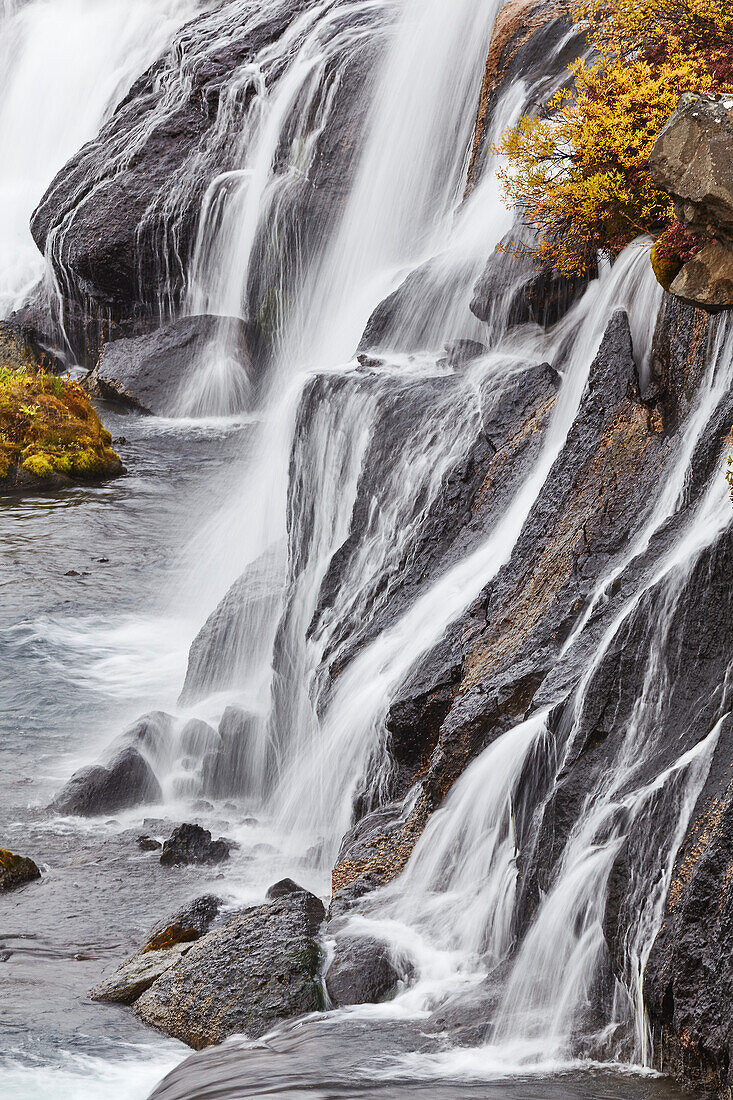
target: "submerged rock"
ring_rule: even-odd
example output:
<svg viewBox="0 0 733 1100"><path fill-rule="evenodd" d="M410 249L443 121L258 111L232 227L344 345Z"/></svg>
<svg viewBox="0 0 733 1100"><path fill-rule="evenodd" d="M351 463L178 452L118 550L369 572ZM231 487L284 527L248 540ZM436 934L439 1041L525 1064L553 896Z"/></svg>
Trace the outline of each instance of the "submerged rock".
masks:
<svg viewBox="0 0 733 1100"><path fill-rule="evenodd" d="M6 849L0 848L0 891L15 889L41 877L41 873L34 861L27 857L18 855Z"/></svg>
<svg viewBox="0 0 733 1100"><path fill-rule="evenodd" d="M160 851L162 848L162 842L148 835L140 835L137 840L138 848L142 851L148 852L153 851Z"/></svg>
<svg viewBox="0 0 733 1100"><path fill-rule="evenodd" d="M149 934L146 944L137 952L118 966L116 970L91 990L90 996L93 1000L116 1003L131 1004L188 951L192 943L206 933L218 914L223 903L221 899L213 895L205 895L188 904L175 914L155 927Z"/></svg>
<svg viewBox="0 0 733 1100"><path fill-rule="evenodd" d="M319 979L320 951L315 937L324 915L323 905L313 896L302 890L243 911L221 928L208 933L138 999L134 1012L145 1022L177 1038L198 1050L238 1033L257 1038L281 1021L322 1009L323 997Z"/></svg>
<svg viewBox="0 0 733 1100"><path fill-rule="evenodd" d="M168 866L195 864L216 864L228 859L233 843L221 837L213 842L210 831L198 825L184 823L175 830L169 839L164 842L160 859L161 865Z"/></svg>
<svg viewBox="0 0 733 1100"><path fill-rule="evenodd" d="M150 765L141 753L131 746L119 752L107 765L94 765L83 768L74 774L53 801L51 808L59 813L86 816L110 813L136 806L162 801L162 790Z"/></svg>
<svg viewBox="0 0 733 1100"><path fill-rule="evenodd" d="M226 355L238 377L232 381L232 389L253 400L256 382L247 324L239 319L203 315L182 317L148 334L111 341L104 345L96 365L84 383L89 392L120 402L140 411L156 415L177 415L186 389L194 388L198 379L205 374L208 359L216 355Z"/></svg>
<svg viewBox="0 0 733 1100"><path fill-rule="evenodd" d="M343 1006L380 1002L388 999L395 991L402 977L393 964L385 944L369 936L350 935L345 933L337 936L334 957L325 975L326 988L334 1004L339 1007Z"/></svg>

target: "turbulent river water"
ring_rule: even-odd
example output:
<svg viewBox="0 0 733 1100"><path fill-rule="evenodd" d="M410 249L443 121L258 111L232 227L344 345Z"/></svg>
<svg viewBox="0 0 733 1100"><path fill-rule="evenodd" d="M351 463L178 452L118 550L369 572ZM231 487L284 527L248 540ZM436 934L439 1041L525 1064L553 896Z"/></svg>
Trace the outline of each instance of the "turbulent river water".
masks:
<svg viewBox="0 0 733 1100"><path fill-rule="evenodd" d="M327 900L331 870L358 792L376 802L385 786L384 721L399 684L506 563L572 424L605 329L617 309L627 310L643 377L660 299L643 240L602 271L563 320L547 332L534 324L510 328L500 300L487 330L466 308L487 257L511 226L491 163L468 198L465 193L476 108L497 3L493 0L316 0L302 4L286 32L230 77L206 157L225 134L238 160L207 189L182 311L249 317L266 299L279 318L267 398L257 416L241 414L225 332L168 420L102 409L129 474L107 485L0 502L0 828L5 846L32 855L45 871L41 884L0 901L0 1093L9 1100L141 1100L152 1092L167 1100L269 1096L673 1100L679 1090L654 1074L638 985L631 984L615 1021L625 1041L586 1047L573 1041L577 1005L583 1002L600 950L600 914L616 840L614 812L642 820L653 791L669 791L676 826L659 842L660 872L644 888L651 899L627 952L639 975L656 930L675 852L714 747L716 732L668 762L652 783L636 781L632 737L654 746L653 700L641 703L614 775L571 833L561 870L504 978L491 1044L455 1046L425 1021L447 997L469 993L511 948L516 852L509 822L518 785L547 735L543 712L503 734L467 770L430 823L403 874L354 917L412 957L419 980L389 1004L345 1010L282 1031L264 1046L235 1039L184 1064L188 1049L147 1029L125 1008L92 1003L86 995L105 969L135 949L152 923L194 894L215 889L233 906L261 900L270 883L288 874ZM212 51L233 32L285 7L281 0L221 4L179 0L3 0L0 47L0 310L11 313L49 268L30 238L27 220L57 170L104 123L138 75L163 54L163 112L176 101L199 60L175 34L195 14L209 21ZM444 477L470 449L480 425L479 392L502 392L531 363L561 364L559 396L536 459L493 526L392 615L390 578L414 540ZM231 759L228 784L205 800L183 752L159 764L163 804L91 821L51 814L44 808L73 769L98 758L124 727L148 709L215 722L233 702L253 716L246 746ZM435 352L456 337L488 345L456 384L399 440L326 614L317 601L332 558L348 535L362 464L385 403L410 399L410 385L450 374ZM273 598L250 622L248 655L216 652L217 690L188 704L179 702L190 644L217 602L253 561ZM658 591L659 635L690 570L727 523L723 477L711 482L695 514L587 653L587 680L645 591ZM365 76L349 103L362 137L335 210L315 234L296 223L312 148L336 111L338 76L363 55ZM685 427L674 471L624 559L642 554L680 505L692 452L731 381L730 336L722 324L695 411ZM161 836L190 816L241 845L223 871L166 869L134 844L141 831ZM391 320L390 354L372 376L352 358L373 309L417 270L423 274ZM489 125L496 134L558 80L559 48L505 91ZM299 410L315 375L346 381L304 426ZM616 561L599 583L593 602L602 601L624 566ZM356 638L359 652L333 686L328 671L350 654ZM185 183L177 179L168 198L171 227ZM586 627L582 621L565 645L571 651Z"/></svg>

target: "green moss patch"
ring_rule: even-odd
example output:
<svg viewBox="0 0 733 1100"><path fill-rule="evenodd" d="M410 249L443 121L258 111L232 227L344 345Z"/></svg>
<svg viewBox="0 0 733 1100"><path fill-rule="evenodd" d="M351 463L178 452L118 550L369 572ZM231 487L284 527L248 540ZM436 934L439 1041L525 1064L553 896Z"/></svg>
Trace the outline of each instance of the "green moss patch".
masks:
<svg viewBox="0 0 733 1100"><path fill-rule="evenodd" d="M104 427L81 386L69 378L63 379L40 368L31 362L21 364L0 362L0 488L33 482L97 479L123 473L123 465L111 446L112 437Z"/></svg>

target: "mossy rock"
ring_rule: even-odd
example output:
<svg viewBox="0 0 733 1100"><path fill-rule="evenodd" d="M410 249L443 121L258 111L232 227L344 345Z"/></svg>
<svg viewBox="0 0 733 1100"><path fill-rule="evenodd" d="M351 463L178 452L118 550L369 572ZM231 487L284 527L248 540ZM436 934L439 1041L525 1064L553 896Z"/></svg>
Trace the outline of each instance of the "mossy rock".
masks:
<svg viewBox="0 0 733 1100"><path fill-rule="evenodd" d="M667 291L669 291L671 284L679 273L683 265L679 259L673 258L665 258L660 256L655 245L651 250L650 257L652 266L655 276L662 287Z"/></svg>
<svg viewBox="0 0 733 1100"><path fill-rule="evenodd" d="M112 437L102 424L86 393L76 381L51 374L39 366L26 342L6 327L0 330L0 492L61 487L116 476L124 472L122 462L111 446Z"/></svg>
<svg viewBox="0 0 733 1100"><path fill-rule="evenodd" d="M6 849L0 849L0 890L9 890L17 888L40 878L42 874L34 861L29 858L18 855Z"/></svg>

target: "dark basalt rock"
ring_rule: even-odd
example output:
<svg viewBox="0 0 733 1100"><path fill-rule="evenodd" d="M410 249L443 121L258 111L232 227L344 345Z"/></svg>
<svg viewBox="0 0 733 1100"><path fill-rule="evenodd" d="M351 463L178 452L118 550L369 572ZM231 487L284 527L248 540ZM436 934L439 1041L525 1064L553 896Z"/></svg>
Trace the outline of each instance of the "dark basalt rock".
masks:
<svg viewBox="0 0 733 1100"><path fill-rule="evenodd" d="M81 769L75 773L53 801L51 808L59 813L86 816L110 813L135 806L162 801L162 790L150 765L142 754L132 746L123 749L106 765L94 765Z"/></svg>
<svg viewBox="0 0 733 1100"><path fill-rule="evenodd" d="M172 276L174 293L182 280L181 258L187 258L194 242L203 192L210 179L221 170L236 166L234 149L225 143L216 157L205 155L205 138L216 120L218 98L228 74L251 61L265 45L277 39L305 5L304 0L288 0L274 15L270 9L244 33L235 32L237 5L232 3L231 33L222 45L219 13L203 13L180 30L166 54L138 79L97 137L82 148L57 174L32 217L31 230L38 247L44 252L49 235L63 224L51 256L64 286L64 274L72 277L83 292L106 306L127 307L157 293ZM164 248L165 199L177 190L179 205ZM182 93L165 96L165 74L177 73ZM194 57L197 63L180 72L180 56ZM242 106L245 110L255 91L251 85ZM199 173L186 171L197 158Z"/></svg>
<svg viewBox="0 0 733 1100"><path fill-rule="evenodd" d="M190 946L210 929L223 904L221 899L213 895L205 895L189 903L174 915L159 924L149 933L147 942L139 951L119 965L116 970L90 991L91 1000L114 1003L131 1004L189 950Z"/></svg>
<svg viewBox="0 0 733 1100"><path fill-rule="evenodd" d="M459 339L447 345L445 349L446 354L444 359L438 361L438 365L449 367L454 370L460 370L484 355L488 352L488 348L480 342L468 339Z"/></svg>
<svg viewBox="0 0 733 1100"><path fill-rule="evenodd" d="M689 828L676 859L663 922L646 967L644 991L657 1046L658 1066L694 1088L702 1088L723 1096L733 1085L733 960L730 949L733 927L733 783L729 766L733 749L733 723L729 716L723 720L708 777L691 816ZM731 609L729 574L733 557L733 541L728 536L709 562L702 563L697 580L705 583L691 587L690 602L699 600L704 606L690 609L704 629L697 636L690 624L689 632L702 646L703 666L698 680L695 663L685 664L689 686L685 696L692 702L691 688L717 682L714 674L726 663L718 644L730 635ZM688 706L684 709L693 730L703 732L712 717L708 713L697 726ZM711 622L705 617L719 598L723 600ZM711 692L707 710L713 710Z"/></svg>
<svg viewBox="0 0 733 1100"><path fill-rule="evenodd" d="M42 874L34 861L27 857L18 855L6 849L0 848L0 891L5 891L15 889L40 878Z"/></svg>
<svg viewBox="0 0 733 1100"><path fill-rule="evenodd" d="M470 309L475 316L486 322L499 317L505 325L516 325L531 322L547 327L561 319L585 291L592 275L569 278L560 271L538 264L529 252L514 254L526 244L526 231L519 227L503 240L500 249L491 256L474 288Z"/></svg>
<svg viewBox="0 0 733 1100"><path fill-rule="evenodd" d="M281 599L280 563L267 556L255 561L231 587L223 599L208 618L191 645L185 681L180 700L186 704L218 691L237 686L246 670L253 668L270 654L274 621Z"/></svg>
<svg viewBox="0 0 733 1100"><path fill-rule="evenodd" d="M371 937L342 934L337 937L334 956L325 977L326 988L334 1004L338 1007L384 1001L395 991L401 976L392 963L386 945Z"/></svg>
<svg viewBox="0 0 733 1100"><path fill-rule="evenodd" d="M414 538L406 542L405 553L386 578L375 577L375 588L364 597L369 613L328 628L334 648L342 641L348 649L338 655L342 670L349 655L401 614L417 598L427 579L432 582L485 538L497 515L511 498L541 442L541 428L554 403L558 376L546 363L519 371L503 388L487 385L478 396L460 375L385 380L377 392L373 435L363 463L348 537L333 556L321 586L318 605L309 631L317 635L322 619L328 618L375 519L374 501L383 499L394 479L394 438L414 438L418 446L422 433L429 433L446 400L456 406L456 394L465 392L464 416L476 419L476 437L463 459L448 473L431 501L418 493L404 522L414 526ZM346 400L363 388L375 393L374 381L353 375L317 377L304 395L299 420L297 447L308 447L308 425L324 401ZM308 513L296 497L300 487L293 485L291 503L291 540L306 548Z"/></svg>
<svg viewBox="0 0 733 1100"><path fill-rule="evenodd" d="M256 382L248 326L242 320L203 315L183 317L147 334L126 339L118 339L104 345L97 363L84 383L89 392L114 400L140 411L155 415L175 415L180 407L179 393L192 384L198 372L204 371L207 357L222 353L221 349L240 366L242 377L242 392L249 391L251 403L255 400Z"/></svg>
<svg viewBox="0 0 733 1100"><path fill-rule="evenodd" d="M162 848L162 842L146 834L138 837L137 844L139 849L145 852L160 851Z"/></svg>
<svg viewBox="0 0 733 1100"><path fill-rule="evenodd" d="M402 790L419 779L421 791L404 820L379 823L361 851L342 852L334 872L334 903L339 907L355 889L362 893L401 871L428 817L472 759L494 739L530 713L541 685L551 671L556 678L543 694L544 705L558 704L581 673L582 663L557 666L560 651L600 573L625 549L632 531L642 522L651 501L669 442L641 401L627 316L620 313L612 318L590 372L588 389L570 433L523 528L510 559L484 593L432 652L426 655L397 694L387 719L395 761L401 762ZM548 873L563 840L540 842L538 865ZM546 763L534 761L534 785L550 781ZM524 423L509 406L506 417L507 427ZM490 495L484 516L503 498ZM525 429L519 437L537 442ZM522 831L521 814L517 808L517 830Z"/></svg>
<svg viewBox="0 0 733 1100"><path fill-rule="evenodd" d="M163 866L172 866L194 864L216 864L228 859L233 843L223 838L213 841L210 832L195 824L184 823L175 830L169 839L164 842L160 860Z"/></svg>
<svg viewBox="0 0 733 1100"><path fill-rule="evenodd" d="M204 197L211 181L243 166L242 140L248 131L250 109L259 99L259 76L270 91L283 74L285 51L269 49L311 5L311 0L289 0L244 10L239 0L226 0L192 19L178 31L165 53L137 80L96 137L86 145L59 171L32 217L31 230L41 251L47 246L64 299L65 326L78 360L93 366L102 341L114 336L136 336L157 324L179 307L198 233ZM252 318L265 344L276 332L301 272L298 264L283 265L283 255L313 256L322 248L358 165L365 117L371 99L363 92L381 44L380 29L386 14L376 11L347 14L356 24L367 24L374 33L357 36L328 69L307 121L313 138L311 162L294 172L295 158L303 153L300 128L284 131L272 166L280 177L290 176L287 200L289 207L278 222L277 246L273 245L270 222L254 243L249 285L243 289L243 311Z"/></svg>
<svg viewBox="0 0 733 1100"><path fill-rule="evenodd" d="M222 928L210 932L192 946L176 965L167 970L138 1000L134 1011L143 1021L182 1040L197 1050L219 1042L233 1034L243 1034L256 1039L281 1021L320 1010L324 1003L318 975L320 952L315 937L324 915L323 905L304 891L290 894L237 914Z"/></svg>

